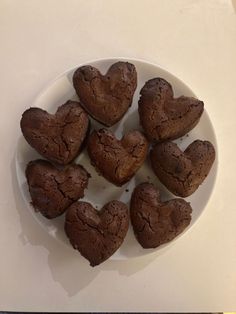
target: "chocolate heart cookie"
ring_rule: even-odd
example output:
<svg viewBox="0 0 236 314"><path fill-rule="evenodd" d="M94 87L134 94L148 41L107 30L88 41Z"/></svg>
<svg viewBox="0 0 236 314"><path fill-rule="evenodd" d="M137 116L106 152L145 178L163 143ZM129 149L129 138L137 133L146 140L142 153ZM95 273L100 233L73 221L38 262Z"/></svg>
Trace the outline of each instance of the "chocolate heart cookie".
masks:
<svg viewBox="0 0 236 314"><path fill-rule="evenodd" d="M137 73L134 65L127 62L117 62L112 65L104 77L99 71L99 70L89 65L78 68L75 72L73 78L73 84L77 94L85 109L93 118L107 126L111 126L118 122L123 116L131 105L132 103L133 95L137 86Z"/></svg>
<svg viewBox="0 0 236 314"><path fill-rule="evenodd" d="M89 121L87 113L83 110L78 102L73 101L69 101L59 107L55 115L50 114L39 108L30 108L23 113L21 121L21 130L27 142L43 156L48 159L59 164L65 165L72 161L78 154L89 130Z"/></svg>
<svg viewBox="0 0 236 314"><path fill-rule="evenodd" d="M88 173L82 166L73 164L63 169L58 169L46 160L36 160L31 162L27 165L26 172L26 176L32 201L34 208L47 218L51 219L63 214L68 207L75 201L84 196L84 191L87 187L90 175Z"/></svg>
<svg viewBox="0 0 236 314"><path fill-rule="evenodd" d="M167 142L156 144L150 154L152 167L155 173L162 183L174 194L182 197L186 197L192 194L206 178L211 168L215 158L215 151L213 145L207 141L196 140L188 146L183 153L176 144L172 142Z"/></svg>
<svg viewBox="0 0 236 314"><path fill-rule="evenodd" d="M108 203L98 212L90 203L84 202L77 202L70 206L66 214L65 227L65 231L73 247L79 251L90 263L91 266L95 266L103 262L115 253L115 252L122 244L128 230L129 222L128 209L126 205L119 201L114 200Z"/></svg>
<svg viewBox="0 0 236 314"><path fill-rule="evenodd" d="M146 158L148 147L148 143L145 137L138 131L131 131L125 135L121 140L117 140L113 133L105 129L102 129L98 131L93 131L88 140L88 144L87 149L92 163L95 167L99 174L103 175L107 180L118 186L122 185L129 181L140 167Z"/></svg>
<svg viewBox="0 0 236 314"><path fill-rule="evenodd" d="M135 188L132 194L130 209L131 220L136 238L143 248L155 248L174 239L178 235L183 232L186 227L190 224L192 209L189 203L182 199L173 199L165 202L161 202L160 197L160 192L155 188L153 184L147 183L142 183Z"/></svg>
<svg viewBox="0 0 236 314"><path fill-rule="evenodd" d="M182 96L177 98L173 98L173 91L171 85L165 80L161 78L155 78L146 82L140 92L141 96L139 100L139 110L140 122L148 139L151 141L155 141L159 142L167 140L179 138L194 128L199 121L204 109L204 103L201 101L191 97Z"/></svg>

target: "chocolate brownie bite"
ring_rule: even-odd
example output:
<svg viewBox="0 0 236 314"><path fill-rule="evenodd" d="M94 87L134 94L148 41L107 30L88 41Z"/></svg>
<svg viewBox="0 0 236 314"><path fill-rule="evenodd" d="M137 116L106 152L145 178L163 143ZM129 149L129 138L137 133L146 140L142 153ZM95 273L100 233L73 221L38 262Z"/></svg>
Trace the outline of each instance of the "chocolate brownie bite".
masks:
<svg viewBox="0 0 236 314"><path fill-rule="evenodd" d="M105 75L102 75L99 70L89 65L79 67L75 72L73 78L73 84L77 94L86 111L95 119L106 126L111 126L120 121L130 106L131 106L134 93L137 86L137 73L134 65L127 62L115 62L109 69Z"/></svg>
<svg viewBox="0 0 236 314"><path fill-rule="evenodd" d="M189 203L182 199L177 198L164 202L161 201L159 190L149 183L140 183L134 190L131 198L130 209L131 223L132 223L135 235L138 241L143 248L155 248L163 244L172 241L177 236L182 233L191 222L191 217L192 209Z"/></svg>
<svg viewBox="0 0 236 314"><path fill-rule="evenodd" d="M49 162L44 160L35 160L28 164L25 172L33 207L48 219L54 218L64 213L65 211L71 204L84 196L84 190L87 188L90 175L88 173L82 166L78 165L72 164L62 169L58 169Z"/></svg>
<svg viewBox="0 0 236 314"><path fill-rule="evenodd" d="M77 202L70 206L66 214L65 227L65 231L69 239L72 246L76 249L89 261L91 266L95 266L100 264L106 260L115 253L117 249L121 246L128 230L129 222L128 208L125 204L119 201L114 200L104 205L100 211L96 210L90 203L84 202Z"/></svg>
<svg viewBox="0 0 236 314"><path fill-rule="evenodd" d="M180 96L182 97L174 98L172 86L165 80L161 78L155 78L146 82L140 92L139 107L139 112L140 122L144 130L145 134L150 141L159 142L176 139L184 135L194 128L199 121L204 109L204 103L201 101L192 97Z"/></svg>
<svg viewBox="0 0 236 314"><path fill-rule="evenodd" d="M196 140L189 145L183 153L177 145L176 143L170 142L166 142L155 145L150 154L152 167L159 180L175 195L183 197L187 197L196 191L200 184L202 184L209 173L215 159L215 150L213 145L208 141Z"/></svg>
<svg viewBox="0 0 236 314"><path fill-rule="evenodd" d="M105 129L100 129L102 130L92 132L88 140L87 150L92 163L99 174L103 176L109 181L118 186L121 186L130 180L141 166L145 160L148 150L148 143L144 135L138 131L131 131L123 136L122 140L118 140L113 133Z"/></svg>
<svg viewBox="0 0 236 314"><path fill-rule="evenodd" d="M42 156L49 160L62 165L66 165L76 158L79 153L89 131L89 119L87 114L77 101L68 101L58 108L55 114L56 115L50 114L46 111L39 108L30 108L23 113L21 120L21 130L27 142Z"/></svg>

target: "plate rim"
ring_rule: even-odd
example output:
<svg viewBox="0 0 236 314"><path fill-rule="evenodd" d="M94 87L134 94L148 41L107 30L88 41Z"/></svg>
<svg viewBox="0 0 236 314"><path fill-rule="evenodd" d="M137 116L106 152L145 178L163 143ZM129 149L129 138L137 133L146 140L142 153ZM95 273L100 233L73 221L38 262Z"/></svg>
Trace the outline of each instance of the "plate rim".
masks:
<svg viewBox="0 0 236 314"><path fill-rule="evenodd" d="M86 65L93 64L99 62L116 62L120 61L127 62L134 62L143 64L148 65L166 72L176 80L178 81L190 91L194 97L198 98L195 92L181 79L170 71L168 68L164 67L158 63L151 62L144 59L139 58L123 57L115 57L91 59L85 62L82 62L73 66L62 72L57 75L53 79L49 79L47 83L43 87L39 93L35 96L30 107L35 107L37 100L43 96L47 91L51 87L60 79L79 67ZM219 153L217 140L216 133L211 120L207 111L204 106L204 111L208 119L212 133L213 138L214 142L215 153L214 168L214 177L212 182L211 191L207 202L195 221L185 229L182 233L175 237L172 241L165 243L158 247L153 249L147 249L141 248L144 252L143 254L135 256L129 256L125 258L122 256L119 258L114 258L115 254L119 249L108 259L110 260L117 261L126 260L143 257L154 253L158 254L171 247L178 240L188 232L199 220L205 211L205 208L210 201L212 197L215 187L218 175L219 167ZM20 194L29 209L31 207L26 198L19 185L20 178L19 177L20 175L18 169L18 155L20 139L23 137L24 138L22 134L20 134L17 140L15 155L15 166L18 186ZM65 247L70 248L69 245L61 241L58 237L48 232L51 238L52 237L60 243ZM45 228L44 224L39 220L32 213L33 219L37 221L44 230ZM172 198L176 198L174 194ZM138 245L140 245L137 240L136 240Z"/></svg>

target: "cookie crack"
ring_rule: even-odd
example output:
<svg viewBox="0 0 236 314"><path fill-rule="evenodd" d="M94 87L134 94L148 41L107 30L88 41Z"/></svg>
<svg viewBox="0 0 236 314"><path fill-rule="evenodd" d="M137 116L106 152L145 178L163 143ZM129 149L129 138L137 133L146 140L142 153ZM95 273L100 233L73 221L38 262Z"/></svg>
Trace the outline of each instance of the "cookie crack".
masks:
<svg viewBox="0 0 236 314"><path fill-rule="evenodd" d="M147 224L143 223L142 228L138 230L136 226L136 228L135 232L136 234L139 233L143 233L146 225Z"/></svg>
<svg viewBox="0 0 236 314"><path fill-rule="evenodd" d="M126 98L126 100L130 101L130 99L125 93L121 95L123 96L121 97L120 97L112 93L111 94L110 93L111 97L115 99L118 103L122 102L122 98Z"/></svg>
<svg viewBox="0 0 236 314"><path fill-rule="evenodd" d="M46 143L43 150L43 154L46 154L48 150L49 146L50 139L54 144L55 144L57 148L57 152L59 156L60 160L62 158L63 160L64 156L63 154L62 154L60 145L56 140L54 137L50 136L43 135L41 134L39 135L34 132L32 132L34 140L35 139L42 140L42 139L46 141Z"/></svg>
<svg viewBox="0 0 236 314"><path fill-rule="evenodd" d="M119 147L105 144L103 139L102 136L103 135L97 134L98 139L101 146L102 146L104 151L109 154L118 155L119 151L120 153L122 149ZM114 171L115 176L118 176L118 172L120 167L120 160L118 160L117 159L116 164ZM123 161L122 162L123 164Z"/></svg>
<svg viewBox="0 0 236 314"><path fill-rule="evenodd" d="M108 151L106 152L112 153L112 150L119 150L120 152L121 148L120 147L109 145L105 143L103 139L101 134L97 133L95 134L97 135L100 145L104 146L102 147Z"/></svg>
<svg viewBox="0 0 236 314"><path fill-rule="evenodd" d="M175 121L173 120L178 120L184 118L192 109L195 105L193 104L189 106L185 113L184 113L180 115L175 118L172 118L168 117L168 116L167 114L168 120ZM164 112L167 112L165 110L164 108Z"/></svg>
<svg viewBox="0 0 236 314"><path fill-rule="evenodd" d="M64 159L64 155L62 151L62 149L60 143L57 142L56 138L52 137L50 137L51 139L54 143L54 145L55 143L57 148L58 154L60 159ZM59 138L61 138L60 136Z"/></svg>
<svg viewBox="0 0 236 314"><path fill-rule="evenodd" d="M61 140L65 146L67 152L70 154L71 152L70 146L66 140L64 133L65 132L65 128L68 126L70 126L76 123L80 120L80 118L83 113L82 111L77 115L76 116L76 121L67 121L67 120L70 115L72 111L72 108L70 108L70 109L66 116L65 117L62 125L61 128L62 129L60 135Z"/></svg>
<svg viewBox="0 0 236 314"><path fill-rule="evenodd" d="M157 133L156 138L157 136L156 140L160 140L162 138L158 135L160 131L161 133L162 128L164 128L168 127L169 123L171 123L171 121L177 121L185 118L194 107L199 107L197 106L199 105L194 103L190 105L186 112L176 117L171 118L167 112L164 107L164 104L162 104L158 105L162 108L162 112L165 116L166 119L159 121L157 121L157 124L152 126L151 131ZM152 110L151 114L150 115L150 120L153 120L151 121L156 122L154 118L154 116L156 112L156 110ZM159 99L155 101L161 101ZM192 124L192 121L191 122Z"/></svg>
<svg viewBox="0 0 236 314"><path fill-rule="evenodd" d="M148 224L149 227L154 234L155 232L155 230L153 228L151 224L150 217L150 212L148 215L148 217L147 217L144 215L143 214L140 210L139 212L138 210L137 215L138 216L144 221L144 225L145 223Z"/></svg>
<svg viewBox="0 0 236 314"><path fill-rule="evenodd" d="M141 195L139 195L139 199L150 207L155 208L156 208L156 206L151 204L150 203L150 199L149 200L145 200ZM150 196L149 194L144 192L149 198L150 198ZM157 197L157 202L159 202L158 198Z"/></svg>
<svg viewBox="0 0 236 314"><path fill-rule="evenodd" d="M68 195L67 195L66 191L65 193L61 187L61 185L62 183L57 180L56 175L52 175L54 174L51 175L53 179L56 184L58 191L62 194L63 198L69 200L70 202L74 202L75 200Z"/></svg>
<svg viewBox="0 0 236 314"><path fill-rule="evenodd" d="M48 137L40 134L41 135L39 135L34 132L32 132L33 137L34 141L36 139L40 140L43 139L47 142L44 147L43 153L45 154L49 145L49 141Z"/></svg>
<svg viewBox="0 0 236 314"><path fill-rule="evenodd" d="M90 224L82 219L79 214L77 209L76 214L77 221L78 219L84 226L88 226L87 227L97 231L100 235L102 235L103 238L104 236L104 234L102 230L99 230L101 229L97 226L93 226L95 225Z"/></svg>
<svg viewBox="0 0 236 314"><path fill-rule="evenodd" d="M79 113L73 116L73 106L64 114L60 112L60 107L58 112L55 114L55 118L52 120L47 120L38 131L32 131L32 135L34 140L44 143L42 151L43 154L47 154L50 149L50 142L54 144L51 148L54 152L55 156L55 160L62 161L66 160L71 153L71 149L70 142L68 142L65 135L65 131L67 127L72 126L80 121L83 111L77 112ZM46 124L47 129L50 130L49 134L42 134L43 128ZM71 115L71 121L69 120Z"/></svg>
<svg viewBox="0 0 236 314"><path fill-rule="evenodd" d="M111 222L107 224L105 229L107 233L108 234L116 237L120 239L123 239L121 238L123 237L119 236L119 232L121 229L122 222L122 218L125 218L123 217L122 217L118 214L114 214L108 209L109 214L113 217L112 218ZM114 233L109 231L109 226L113 223L116 218L119 220L119 226L118 231ZM114 239L114 243L116 242Z"/></svg>
<svg viewBox="0 0 236 314"><path fill-rule="evenodd" d="M118 174L118 173L120 166L120 160L117 160L114 173L116 174L114 175L119 177ZM123 162L123 161L122 160L122 162Z"/></svg>
<svg viewBox="0 0 236 314"><path fill-rule="evenodd" d="M197 166L199 166L199 170L198 168L197 171L196 175L194 175L195 167L192 166L192 169L186 174L185 179L182 179L178 176L171 172L166 170L161 164L159 161L159 163L157 162L159 168L168 175L175 179L180 183L183 185L184 188L186 182L191 183L189 180L192 175L197 176L199 176L201 172L201 169L203 165L203 163L201 163ZM171 157L177 160L180 158L173 153L170 153ZM187 156L185 154L185 158L192 164L192 160ZM165 152L165 149L164 150ZM190 185L191 187L191 184Z"/></svg>
<svg viewBox="0 0 236 314"><path fill-rule="evenodd" d="M92 82L94 79L90 82L90 85L93 96L95 103L97 100L97 96L94 86L93 87Z"/></svg>
<svg viewBox="0 0 236 314"><path fill-rule="evenodd" d="M192 109L193 107L198 106L194 104L190 106L189 106L188 110L183 114L173 118L170 118L165 109L164 108L162 108L164 115L165 113L166 120L162 121L160 122L162 123L155 125L157 126L154 126L152 130L156 130L158 132L160 128L163 128L163 124L165 124L165 125L170 123L170 121L175 121L183 119ZM155 112L154 110L153 113L152 117L154 116ZM163 105L161 106L163 107ZM154 120L153 118L152 120Z"/></svg>
<svg viewBox="0 0 236 314"><path fill-rule="evenodd" d="M181 184L184 186L184 181L185 183L186 179L181 180L178 176L174 175L172 172L168 171L159 163L158 162L158 167L169 176L170 176L175 179Z"/></svg>
<svg viewBox="0 0 236 314"><path fill-rule="evenodd" d="M101 78L97 75L91 79L89 80L87 79L84 72L82 72L84 81L88 83L92 92L94 100L95 102L97 99L97 95L95 89L93 85L93 81L97 79L99 79Z"/></svg>
<svg viewBox="0 0 236 314"><path fill-rule="evenodd" d="M137 144L133 146L132 150L129 152L127 153L131 154L132 157L137 160L138 159L140 158L139 154L135 154L136 147L137 148L141 149L140 150L146 145L144 144L137 143Z"/></svg>
<svg viewBox="0 0 236 314"><path fill-rule="evenodd" d="M83 75L84 81L88 83L91 89L92 94L95 102L97 101L97 95L96 90L93 84L93 81L97 79L101 79L100 80L102 79L97 75L90 80L87 80L83 72ZM122 98L126 98L126 100L130 101L130 97L129 97L124 93L122 93L122 97L119 97L119 96L115 94L113 90L109 89L110 93L103 92L109 96L116 100L116 103L120 104L121 101L122 103Z"/></svg>

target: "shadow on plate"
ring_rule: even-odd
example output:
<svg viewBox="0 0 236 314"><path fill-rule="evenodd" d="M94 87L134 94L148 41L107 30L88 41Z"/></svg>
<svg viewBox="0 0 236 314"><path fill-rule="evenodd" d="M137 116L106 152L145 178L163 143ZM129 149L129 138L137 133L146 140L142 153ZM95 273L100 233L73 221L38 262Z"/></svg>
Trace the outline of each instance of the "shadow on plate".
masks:
<svg viewBox="0 0 236 314"><path fill-rule="evenodd" d="M64 245L50 236L36 221L30 213L24 201L19 188L16 174L15 161L14 157L11 163L11 170L12 182L15 199L16 208L18 212L20 223L22 229L19 238L23 245L42 246L48 250L48 264L54 281L58 282L63 288L69 296L75 295L91 283L97 276L100 272L115 271L123 276L130 276L142 270L155 260L157 254L152 254L139 258L116 261L113 260L109 260L94 268L90 267L87 261L76 251L71 248ZM134 237L131 241L135 241Z"/></svg>

